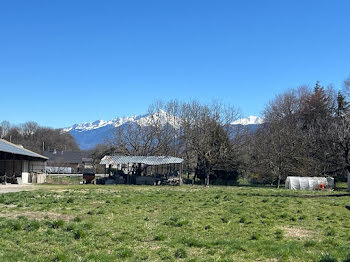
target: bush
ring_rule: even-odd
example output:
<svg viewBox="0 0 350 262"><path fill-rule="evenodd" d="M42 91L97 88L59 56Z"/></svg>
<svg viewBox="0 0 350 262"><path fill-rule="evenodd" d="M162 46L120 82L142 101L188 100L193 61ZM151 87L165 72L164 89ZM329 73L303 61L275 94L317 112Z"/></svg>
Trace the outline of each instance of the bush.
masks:
<svg viewBox="0 0 350 262"><path fill-rule="evenodd" d="M251 235L250 240L258 240L260 237L261 236L257 233L255 232Z"/></svg>
<svg viewBox="0 0 350 262"><path fill-rule="evenodd" d="M68 231L72 231L77 229L77 228L76 224L72 223L70 223L66 225L65 230Z"/></svg>
<svg viewBox="0 0 350 262"><path fill-rule="evenodd" d="M345 262L350 262L350 254L342 261Z"/></svg>
<svg viewBox="0 0 350 262"><path fill-rule="evenodd" d="M74 239L78 240L85 237L86 235L86 234L82 229L78 229L74 231Z"/></svg>
<svg viewBox="0 0 350 262"><path fill-rule="evenodd" d="M337 259L333 257L333 256L328 253L326 253L322 254L322 255L318 261L319 262L337 262Z"/></svg>
<svg viewBox="0 0 350 262"><path fill-rule="evenodd" d="M238 180L239 173L235 170L215 170L213 176L210 177L210 179L213 185L220 185L233 186L238 184L237 180Z"/></svg>
<svg viewBox="0 0 350 262"><path fill-rule="evenodd" d="M132 257L133 255L133 251L131 249L127 248L122 248L118 250L117 253L117 257L121 258L125 258Z"/></svg>
<svg viewBox="0 0 350 262"><path fill-rule="evenodd" d="M170 216L169 221L164 222L164 225L167 225L177 227L181 227L188 224L189 222L186 220L181 220L180 218L176 217L171 217Z"/></svg>
<svg viewBox="0 0 350 262"><path fill-rule="evenodd" d="M10 228L15 231L18 231L22 229L22 225L21 224L19 221L14 221L10 223Z"/></svg>
<svg viewBox="0 0 350 262"><path fill-rule="evenodd" d="M194 238L186 238L182 240L182 243L188 246L189 247L199 247L197 248L203 247L203 243L200 241Z"/></svg>
<svg viewBox="0 0 350 262"><path fill-rule="evenodd" d="M245 217L241 217L239 220L239 223L245 223L246 222L246 218Z"/></svg>
<svg viewBox="0 0 350 262"><path fill-rule="evenodd" d="M336 235L336 231L332 228L328 227L326 232L326 236L335 236Z"/></svg>
<svg viewBox="0 0 350 262"><path fill-rule="evenodd" d="M38 230L40 227L40 223L36 220L32 220L32 222L31 220L25 228L27 231L31 231Z"/></svg>
<svg viewBox="0 0 350 262"><path fill-rule="evenodd" d="M206 230L210 230L212 228L211 225L207 225L203 228Z"/></svg>
<svg viewBox="0 0 350 262"><path fill-rule="evenodd" d="M224 217L221 218L222 223L228 223L229 222L228 218Z"/></svg>
<svg viewBox="0 0 350 262"><path fill-rule="evenodd" d="M312 247L316 245L316 242L312 240L307 240L306 242L305 240L304 247Z"/></svg>
<svg viewBox="0 0 350 262"><path fill-rule="evenodd" d="M84 224L83 223L83 228L89 230L91 230L93 228L93 224L89 222Z"/></svg>
<svg viewBox="0 0 350 262"><path fill-rule="evenodd" d="M275 231L275 238L279 240L283 239L283 231L279 229Z"/></svg>
<svg viewBox="0 0 350 262"><path fill-rule="evenodd" d="M187 258L187 253L185 249L184 248L180 248L176 250L174 256L177 258Z"/></svg>
<svg viewBox="0 0 350 262"><path fill-rule="evenodd" d="M52 262L65 261L69 260L67 259L67 255L63 253L59 252L57 253L59 254L57 254L53 257Z"/></svg>
<svg viewBox="0 0 350 262"><path fill-rule="evenodd" d="M76 222L81 222L82 220L82 218L80 217L75 217L73 221Z"/></svg>
<svg viewBox="0 0 350 262"><path fill-rule="evenodd" d="M55 229L62 228L64 225L64 221L61 219L57 219L59 220L52 221L50 225L50 227Z"/></svg>
<svg viewBox="0 0 350 262"><path fill-rule="evenodd" d="M155 242L156 241L164 241L166 238L166 236L161 234L154 237Z"/></svg>

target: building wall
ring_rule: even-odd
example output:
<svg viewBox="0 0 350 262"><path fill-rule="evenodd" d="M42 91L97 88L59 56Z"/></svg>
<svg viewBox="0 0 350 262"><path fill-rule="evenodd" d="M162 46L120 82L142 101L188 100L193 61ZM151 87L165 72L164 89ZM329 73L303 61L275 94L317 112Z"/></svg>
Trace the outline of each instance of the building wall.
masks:
<svg viewBox="0 0 350 262"><path fill-rule="evenodd" d="M39 173L45 173L46 162L44 161L30 161L29 164L29 170L30 172Z"/></svg>
<svg viewBox="0 0 350 262"><path fill-rule="evenodd" d="M20 160L4 160L0 161L0 174L5 174L11 175L14 173L20 175L22 172L22 161Z"/></svg>
<svg viewBox="0 0 350 262"><path fill-rule="evenodd" d="M29 172L29 161L27 160L23 160L23 167L22 172Z"/></svg>
<svg viewBox="0 0 350 262"><path fill-rule="evenodd" d="M48 167L52 167L56 168L59 167L64 168L62 169L69 167L67 168L71 168L71 172L74 173L80 173L83 171L79 170L78 171L79 165L78 163L68 163L60 162L62 163L54 162L48 162L47 165Z"/></svg>
<svg viewBox="0 0 350 262"><path fill-rule="evenodd" d="M44 183L46 178L45 170L46 162L44 161L39 161L19 160L0 160L0 176L4 176L6 174L7 182L13 183L12 177L15 173L15 177L22 178L22 183Z"/></svg>

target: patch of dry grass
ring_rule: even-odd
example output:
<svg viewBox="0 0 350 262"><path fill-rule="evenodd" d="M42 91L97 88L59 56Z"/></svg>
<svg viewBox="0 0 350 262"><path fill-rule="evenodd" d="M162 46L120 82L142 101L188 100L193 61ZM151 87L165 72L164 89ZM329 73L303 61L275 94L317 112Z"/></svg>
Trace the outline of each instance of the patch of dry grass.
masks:
<svg viewBox="0 0 350 262"><path fill-rule="evenodd" d="M32 212L27 212L29 211L21 212L18 211L14 212L0 213L0 217L7 218L12 218L25 217L29 219L34 219L40 221L46 219L50 219L55 220L60 219L64 221L69 221L73 220L74 216L65 214L61 214L50 212L38 212L40 211Z"/></svg>

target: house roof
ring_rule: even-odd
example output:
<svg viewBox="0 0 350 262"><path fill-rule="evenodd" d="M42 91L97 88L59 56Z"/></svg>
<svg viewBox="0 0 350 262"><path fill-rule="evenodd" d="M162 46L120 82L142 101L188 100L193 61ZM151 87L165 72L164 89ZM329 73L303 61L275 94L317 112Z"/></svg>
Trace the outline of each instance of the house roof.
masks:
<svg viewBox="0 0 350 262"><path fill-rule="evenodd" d="M183 162L183 160L184 159L170 156L106 156L101 159L101 160L100 164L107 165L125 164L132 163L142 164L149 165L156 165L175 164L179 164Z"/></svg>
<svg viewBox="0 0 350 262"><path fill-rule="evenodd" d="M43 154L51 160L48 161L53 162L71 163L74 164L82 164L82 158L85 156L83 152L77 151L58 151L54 150L56 151L44 151L44 153Z"/></svg>
<svg viewBox="0 0 350 262"><path fill-rule="evenodd" d="M47 160L48 158L42 155L38 154L34 152L24 148L24 147L17 145L14 144L2 139L0 139L0 152L10 153L13 154L27 156L35 158L38 158Z"/></svg>

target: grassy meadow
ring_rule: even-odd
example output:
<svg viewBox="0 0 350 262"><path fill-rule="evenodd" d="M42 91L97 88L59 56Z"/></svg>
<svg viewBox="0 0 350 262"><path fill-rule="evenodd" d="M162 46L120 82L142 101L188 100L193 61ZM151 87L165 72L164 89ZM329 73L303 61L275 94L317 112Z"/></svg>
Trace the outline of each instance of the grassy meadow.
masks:
<svg viewBox="0 0 350 262"><path fill-rule="evenodd" d="M350 196L335 196L346 193L345 190L330 192L291 191L283 189L242 187L214 187L206 188L198 186L167 187L163 186L144 186L48 185L40 186L34 191L4 194L0 195L0 261L350 261Z"/></svg>

